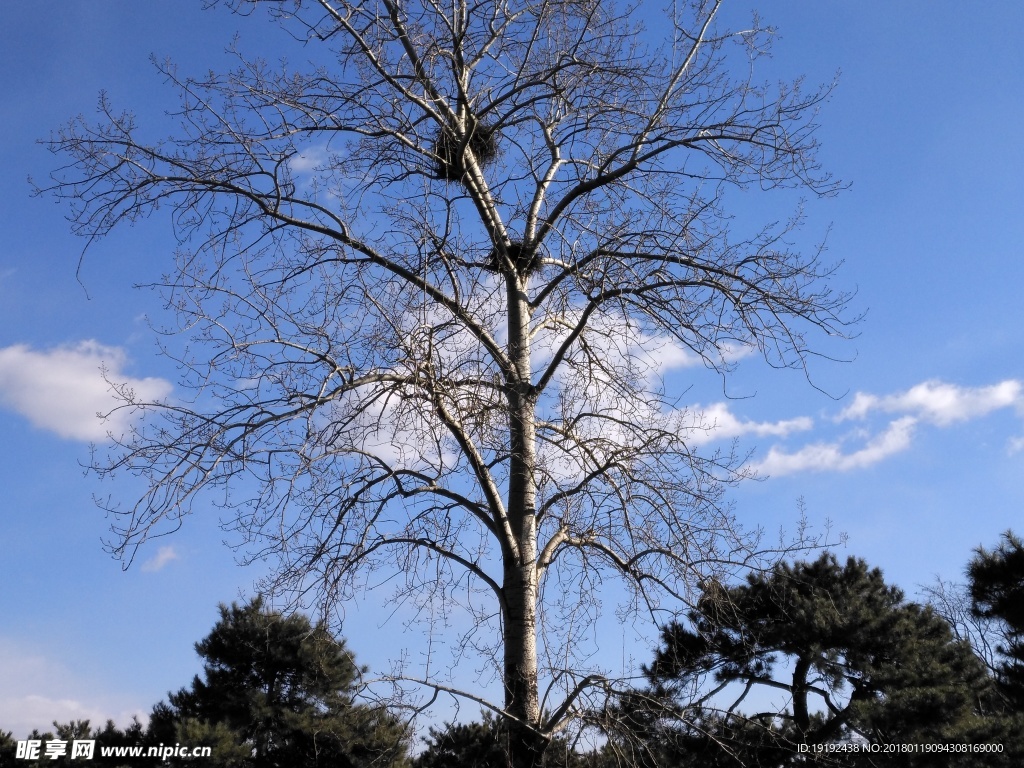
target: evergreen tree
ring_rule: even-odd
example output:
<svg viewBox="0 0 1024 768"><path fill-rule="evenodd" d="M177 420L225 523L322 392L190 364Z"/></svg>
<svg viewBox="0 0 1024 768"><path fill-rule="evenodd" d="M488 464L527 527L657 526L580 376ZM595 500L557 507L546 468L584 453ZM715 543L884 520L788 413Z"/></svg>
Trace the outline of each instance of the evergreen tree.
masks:
<svg viewBox="0 0 1024 768"><path fill-rule="evenodd" d="M987 686L984 668L966 643L955 641L946 623L929 608L906 602L900 589L886 584L880 571L853 557L843 567L828 553L813 561L779 565L770 573L750 576L745 585L727 588L716 582L708 583L696 608L688 613L689 627L676 622L663 630L663 643L648 674L656 695L683 703L700 679L712 677L726 696L734 687L741 692L730 697L733 706L724 712L700 708L680 714L678 722L660 737L665 744L677 744L679 754L700 754L699 765L772 765L804 764L810 758L797 752L798 744L818 744L854 739L878 743L942 743L972 740L981 727L977 705ZM750 691L757 689L783 691L787 705L755 713L737 714ZM957 765L948 755L894 755L893 765ZM874 756L874 764L887 764L885 756Z"/></svg>
<svg viewBox="0 0 1024 768"><path fill-rule="evenodd" d="M41 768L45 766L56 768L80 764L84 758L71 758L72 745L75 740L94 740L94 759L98 758L102 747L135 746L142 744L144 729L138 719L134 719L125 730L118 729L112 720L108 720L103 728L91 729L89 720L73 720L66 723L52 722L53 730L41 733L36 728L24 739L40 742L38 756L33 759L16 759L17 742L12 734L0 732L0 768ZM152 759L124 758L115 761L106 761L107 768L150 768L157 762ZM55 740L65 741L64 754L50 758L45 753L45 744Z"/></svg>
<svg viewBox="0 0 1024 768"><path fill-rule="evenodd" d="M462 768L500 768L506 764L507 760L494 718L485 714L483 722L475 722L464 724L446 723L444 728L439 729L431 727L426 742L428 747L414 760L414 768L448 768L448 766L458 766Z"/></svg>
<svg viewBox="0 0 1024 768"><path fill-rule="evenodd" d="M285 616L265 609L260 598L244 606L220 607L220 620L209 635L195 646L204 663L204 680L196 675L191 687L169 695L169 704L159 703L152 712L149 741L213 746L213 764L257 768L330 766L339 768L404 765L406 730L384 709L355 702L355 685L360 671L343 641L334 638L322 623L314 626L302 615Z"/></svg>
<svg viewBox="0 0 1024 768"><path fill-rule="evenodd" d="M16 764L16 741L13 736L13 733L9 731L0 731L0 768L13 768Z"/></svg>
<svg viewBox="0 0 1024 768"><path fill-rule="evenodd" d="M996 620L1001 626L1001 640L996 649L1002 660L996 671L1000 689L1010 705L1017 712L1024 710L1024 543L1010 531L1006 531L998 547L991 551L979 547L968 567L968 574L973 613L979 618Z"/></svg>
<svg viewBox="0 0 1024 768"><path fill-rule="evenodd" d="M462 723L458 724L448 723L441 729L431 727L426 741L427 747L413 762L413 768L504 768L508 763L507 741L509 737L508 730L501 721L484 711L481 722ZM555 736L545 750L541 763L542 768L586 768L593 763L577 752L562 738Z"/></svg>

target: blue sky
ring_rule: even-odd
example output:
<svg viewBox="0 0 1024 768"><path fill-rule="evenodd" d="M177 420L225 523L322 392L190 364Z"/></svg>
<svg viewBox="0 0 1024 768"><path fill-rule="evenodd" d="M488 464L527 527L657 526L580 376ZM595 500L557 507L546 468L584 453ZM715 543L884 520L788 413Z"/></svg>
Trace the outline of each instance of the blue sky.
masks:
<svg viewBox="0 0 1024 768"><path fill-rule="evenodd" d="M1024 119L1024 4L1011 0L986 3L780 0L762 5L762 15L781 32L766 77L805 75L812 82L827 82L841 69L840 85L821 115L822 162L852 187L836 199L807 202L806 245L828 234L828 257L845 262L837 283L858 292L853 306L868 313L854 342L826 347L851 362L813 364L811 385L801 372L778 372L746 357L728 387L694 369L677 369L674 380L746 450L770 478L738 488L731 497L746 524L793 528L801 497L812 525L849 536L840 553L862 556L911 593L934 577L957 578L975 546L994 543L1009 526L1024 531L1024 308L1019 287L1024 281L1024 144L1018 134ZM191 647L216 620L216 605L248 592L259 570L238 568L214 519L195 515L178 534L150 543L127 572L101 548L109 523L92 502L92 494L112 492L81 472L90 442L106 433L94 416L108 397L98 369L153 395L173 394L174 370L158 354L145 315L160 316L156 296L130 287L165 270L173 244L163 218L115 235L92 250L76 276L82 243L70 234L59 205L29 197L28 175L44 179L56 161L35 143L75 114L92 112L100 89L142 118L174 105L148 57L171 57L188 74L223 67L223 50L237 30L244 48L274 57L285 42L264 20L201 11L199 1L68 0L58 6L12 3L0 32L0 66L4 75L0 263L0 479L4 541L0 561L0 727L21 734L56 719L112 717L122 724L189 680L199 667ZM384 665L378 621L368 618L345 625L352 646L364 663ZM743 215L782 216L795 201L752 194L734 201ZM746 13L747 4L737 1L729 13ZM122 477L117 488L121 496L133 481Z"/></svg>

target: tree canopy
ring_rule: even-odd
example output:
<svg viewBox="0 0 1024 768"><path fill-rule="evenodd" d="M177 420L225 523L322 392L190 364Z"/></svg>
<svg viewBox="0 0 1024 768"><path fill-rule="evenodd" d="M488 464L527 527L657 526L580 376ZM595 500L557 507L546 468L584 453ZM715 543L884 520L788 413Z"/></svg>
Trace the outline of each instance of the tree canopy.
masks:
<svg viewBox="0 0 1024 768"><path fill-rule="evenodd" d="M337 766L395 766L404 764L407 735L401 724L384 709L355 701L360 671L343 641L335 639L323 624L311 625L307 617L267 611L259 597L244 606L220 606L220 619L208 636L195 646L204 663L203 677L196 676L190 687L169 695L169 703L160 703L153 709L149 731L150 740L214 746L213 764L255 768Z"/></svg>
<svg viewBox="0 0 1024 768"><path fill-rule="evenodd" d="M760 81L754 74L774 35L756 20L733 31L720 18L721 0L626 6L596 0L472 2L237 1L236 12L263 8L303 45L304 63L238 53L234 70L191 78L169 65L161 70L181 98L172 137L161 140L141 120L101 99L98 121L73 120L50 144L63 161L48 190L67 203L74 229L91 242L160 209L170 209L178 250L161 288L188 342L163 346L182 366L184 398L148 404L122 386L123 406L147 417L93 465L103 477L126 471L144 479L142 498L120 507L114 549L128 558L145 538L178 526L202 497L222 505L252 557L278 562L266 588L318 596L323 612L365 588L372 572L420 616L443 617L456 606L469 612L469 630L451 644L457 659L472 653L502 681L500 702L455 684L444 665L396 667L391 682L426 698L453 691L495 708L513 730L509 759L518 768L536 765L549 739L615 690L617 677L588 660L602 606L594 585L615 578L625 586L622 610L657 619L665 603L692 600L699 581L776 556L780 548L743 529L723 496L727 486L747 476L739 456L705 447L715 425L666 388L665 372L685 362L728 374L737 355L756 349L774 366L805 367L817 340L846 333L848 296L830 283L833 267L790 244L801 214L780 224L732 217L730 190L795 188L826 196L839 188L817 161L816 116L830 89Z"/></svg>
<svg viewBox="0 0 1024 768"><path fill-rule="evenodd" d="M448 768L453 765L462 768L500 768L507 764L509 731L507 725L490 713L485 711L480 721L465 723L446 723L440 728L430 728L425 742L426 747L413 761L412 768ZM556 737L546 750L542 759L542 768L583 768L600 765L595 754L582 755L564 740Z"/></svg>
<svg viewBox="0 0 1024 768"><path fill-rule="evenodd" d="M102 748L131 748L143 744L147 732L136 717L130 723L123 731L108 719L103 727L92 728L89 720L72 720L66 723L52 722L53 729L43 732L36 728L22 740L37 742L37 758L30 758L26 755L18 757L17 741L22 739L15 740L12 733L0 731L0 768L42 768L46 766L70 766L80 764L83 758L71 756L73 740L94 740L94 758L99 756ZM136 768L153 765L153 759L123 758L106 761L110 768ZM65 742L63 753L51 757L46 754L46 743L56 739Z"/></svg>
<svg viewBox="0 0 1024 768"><path fill-rule="evenodd" d="M709 582L696 609L689 612L686 623L676 622L664 629L661 646L648 672L656 692L690 708L695 683L709 675L716 687L681 716L683 724L668 732L665 747L675 744L685 752L701 754L708 764L776 765L801 763L796 747L853 739L875 744L972 742L979 734L980 699L990 691L984 667L967 643L955 640L948 624L929 608L905 601L902 591L885 583L881 572L852 557L843 565L827 552L815 561L779 564L769 573L749 576L746 584L730 588ZM892 757L872 755L872 760L901 765L949 765L949 755L899 755ZM782 707L771 706L772 692L781 692Z"/></svg>
<svg viewBox="0 0 1024 768"><path fill-rule="evenodd" d="M997 670L1001 689L1013 702L1018 712L1024 710L1024 543L1010 531L1006 531L1001 542L993 551L979 546L967 569L973 613L979 618L998 622L1001 638L995 649L1001 657Z"/></svg>

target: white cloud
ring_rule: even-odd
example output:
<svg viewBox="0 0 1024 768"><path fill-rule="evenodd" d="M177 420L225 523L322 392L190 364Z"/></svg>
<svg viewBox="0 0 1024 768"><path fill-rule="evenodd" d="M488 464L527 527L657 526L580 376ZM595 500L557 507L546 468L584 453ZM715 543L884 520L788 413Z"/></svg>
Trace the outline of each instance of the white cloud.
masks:
<svg viewBox="0 0 1024 768"><path fill-rule="evenodd" d="M310 174L327 163L329 156L326 147L319 146L317 147L309 147L305 149L300 153L290 158L288 162L288 166L292 173L296 175L305 175Z"/></svg>
<svg viewBox="0 0 1024 768"><path fill-rule="evenodd" d="M882 396L858 391L851 403L834 418L835 423L852 420L865 421L873 414L884 413L898 415L886 428L855 450L849 450L847 446L857 435L848 435L833 441L818 441L795 450L787 450L777 445L772 447L765 458L752 468L761 473L777 476L806 471L847 471L870 466L910 448L917 426L925 424L945 428L985 416L1002 409L1013 408L1024 414L1024 383L1013 378L988 386L966 387L935 380L925 381L901 392ZM1008 439L1007 450L1012 454L1024 449L1024 436ZM775 434L769 431L751 431L755 434Z"/></svg>
<svg viewBox="0 0 1024 768"><path fill-rule="evenodd" d="M726 403L717 403L704 407L697 406L692 409L699 416L699 421L689 439L691 443L697 444L734 438L748 435L784 437L794 432L810 430L814 424L813 419L809 417L800 417L772 422L758 422L740 419L732 413Z"/></svg>
<svg viewBox="0 0 1024 768"><path fill-rule="evenodd" d="M640 340L629 352L633 355L641 359L655 371L658 376L664 376L668 371L683 368L694 367L702 362L698 356L678 343L673 339L665 337L642 336Z"/></svg>
<svg viewBox="0 0 1024 768"><path fill-rule="evenodd" d="M146 722L146 713L129 704L121 697L112 698L108 695L94 693L94 686L80 679L62 664L0 636L0 729L12 731L16 738L25 738L34 727L44 731L51 727L52 721L67 722L73 719L88 719L93 725L99 725L112 718L122 727L126 726L134 715Z"/></svg>
<svg viewBox="0 0 1024 768"><path fill-rule="evenodd" d="M870 411L913 414L921 419L940 426L945 426L983 416L993 411L1024 403L1024 387L1020 381L1010 379L991 386L979 387L963 387L938 381L927 381L917 385L904 392L880 397L872 394L858 392L849 406L840 413L838 420L864 419Z"/></svg>
<svg viewBox="0 0 1024 768"><path fill-rule="evenodd" d="M155 572L161 570L169 563L180 558L174 546L161 546L155 555L142 564L141 570L145 572Z"/></svg>
<svg viewBox="0 0 1024 768"><path fill-rule="evenodd" d="M861 449L848 453L844 453L840 442L829 443L821 442L808 445L794 452L788 453L773 445L766 458L752 468L759 473L774 476L779 476L805 471L848 471L873 465L894 454L904 451L910 446L917 420L911 416L905 416L890 423L887 429L870 440Z"/></svg>
<svg viewBox="0 0 1024 768"><path fill-rule="evenodd" d="M5 726L17 736L26 737L35 727L42 732L53 731L52 725L54 721L65 723L75 720L89 720L91 724L99 725L107 719L100 710L91 707L77 699L65 698L56 699L34 694L0 698L0 714Z"/></svg>
<svg viewBox="0 0 1024 768"><path fill-rule="evenodd" d="M747 343L736 342L724 344L721 348L721 355L723 362L730 364L734 363L755 353L757 350L756 346Z"/></svg>
<svg viewBox="0 0 1024 768"><path fill-rule="evenodd" d="M103 440L108 433L121 434L128 428L131 415L127 409L113 411L120 402L114 396L111 382L126 386L142 401L154 401L167 397L173 386L163 378L134 378L121 373L127 359L123 350L87 340L74 345L39 351L22 344L0 348L0 405L23 416L37 427L51 431L64 438L84 441ZM105 420L97 414L108 414Z"/></svg>

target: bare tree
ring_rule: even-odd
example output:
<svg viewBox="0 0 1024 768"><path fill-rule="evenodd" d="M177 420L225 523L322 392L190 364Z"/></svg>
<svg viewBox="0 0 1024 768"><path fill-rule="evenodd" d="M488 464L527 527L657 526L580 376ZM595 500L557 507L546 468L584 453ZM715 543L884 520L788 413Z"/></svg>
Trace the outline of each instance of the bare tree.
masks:
<svg viewBox="0 0 1024 768"><path fill-rule="evenodd" d="M949 625L956 639L970 644L991 675L996 676L999 667L998 647L1004 640L998 622L991 618L980 617L972 613L971 599L968 585L951 581L945 581L937 577L934 582L919 589L937 615L941 616Z"/></svg>
<svg viewBox="0 0 1024 768"><path fill-rule="evenodd" d="M122 508L116 549L128 558L146 537L179 524L199 496L220 500L254 558L276 558L275 577L265 586L317 600L325 611L375 582L399 584L397 598L439 612L461 605L475 620L456 648L492 659L505 700L490 705L510 722L510 765L535 766L549 738L610 690L610 676L581 659L578 643L594 628L601 579L617 577L632 591L624 609L655 615L664 599L688 601L698 583L731 568L754 566L773 550L740 529L722 493L747 473L732 452L699 451L714 424L678 405L663 380L670 363L688 357L726 375L735 351L755 347L775 366L804 366L810 353L805 333L843 334L847 296L831 289L818 253L803 256L786 245L794 221L735 232L722 200L727 189L795 187L830 195L837 185L817 166L814 118L828 89L760 85L751 66L767 48L771 30L727 31L717 21L720 2L675 2L649 31L637 22L639 7L588 0L264 1L277 21L306 43L311 61L298 68L241 55L235 71L195 81L162 69L181 94L178 134L164 142L145 139L133 118L101 102L99 123L74 120L51 144L66 160L49 191L68 201L76 230L92 240L169 204L181 247L164 289L195 352L180 355L191 402L141 403L126 391L124 407L145 409L149 417L94 467L102 475L124 470L142 477L149 488L138 502ZM443 670L395 671L435 692L452 690Z"/></svg>

